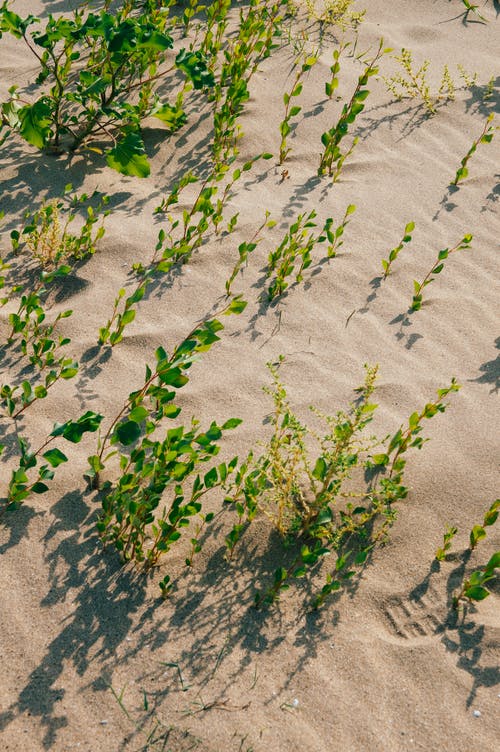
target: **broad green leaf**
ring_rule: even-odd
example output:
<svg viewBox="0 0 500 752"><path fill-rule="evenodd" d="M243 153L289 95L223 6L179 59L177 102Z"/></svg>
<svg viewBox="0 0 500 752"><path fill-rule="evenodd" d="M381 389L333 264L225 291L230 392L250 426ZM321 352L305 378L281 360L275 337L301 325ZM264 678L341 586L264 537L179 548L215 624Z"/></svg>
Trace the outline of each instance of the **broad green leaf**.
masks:
<svg viewBox="0 0 500 752"><path fill-rule="evenodd" d="M137 422L129 420L118 425L115 432L117 437L121 444L127 446L135 442L141 434L141 429Z"/></svg>
<svg viewBox="0 0 500 752"><path fill-rule="evenodd" d="M186 123L187 117L183 109L176 106L172 106L168 104L160 105L151 112L151 115L156 118L161 120L172 131L176 131Z"/></svg>
<svg viewBox="0 0 500 752"><path fill-rule="evenodd" d="M130 421L138 423L142 422L148 415L147 409L142 406L136 406L130 413L128 417Z"/></svg>
<svg viewBox="0 0 500 752"><path fill-rule="evenodd" d="M56 467L63 463L69 461L65 454L58 449L54 448L49 450L42 455L52 467Z"/></svg>
<svg viewBox="0 0 500 752"><path fill-rule="evenodd" d="M62 436L67 440L73 443L79 443L84 433L89 432L95 432L98 428L104 416L95 413L91 411L88 411L76 421L69 421L60 425L56 424L50 435L54 437Z"/></svg>
<svg viewBox="0 0 500 752"><path fill-rule="evenodd" d="M471 600L480 601L484 599L490 595L489 591L485 587L478 585L465 589L464 595Z"/></svg>
<svg viewBox="0 0 500 752"><path fill-rule="evenodd" d="M146 178L150 173L150 166L146 156L143 141L139 133L134 131L130 131L111 149L107 153L107 161L108 165L122 174L130 176L136 176L140 178Z"/></svg>
<svg viewBox="0 0 500 752"><path fill-rule="evenodd" d="M19 121L19 132L26 141L38 148L42 149L47 143L51 135L51 108L43 98L31 105L27 105L21 108L18 113Z"/></svg>
<svg viewBox="0 0 500 752"><path fill-rule="evenodd" d="M491 557L485 568L485 571L489 573L490 572L497 568L500 568L500 551L497 552Z"/></svg>

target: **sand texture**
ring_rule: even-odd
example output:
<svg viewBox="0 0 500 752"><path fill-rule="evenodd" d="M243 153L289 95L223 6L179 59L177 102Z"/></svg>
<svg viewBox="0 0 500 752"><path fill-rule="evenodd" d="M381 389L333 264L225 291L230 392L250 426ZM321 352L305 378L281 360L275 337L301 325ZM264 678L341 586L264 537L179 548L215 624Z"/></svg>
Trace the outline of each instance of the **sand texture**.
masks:
<svg viewBox="0 0 500 752"><path fill-rule="evenodd" d="M223 437L220 458L243 457L270 435L267 363L286 357L279 370L295 412L305 419L311 404L329 415L346 406L363 378L363 364L379 364L373 429L380 437L393 433L455 376L463 388L449 397L447 410L424 424L424 448L409 453L405 482L410 488L384 547L378 547L350 584L315 614L307 610L311 589L321 587L329 563L315 579L295 583L270 610L253 609L254 590L269 585L282 557L279 539L264 514L251 524L230 562L226 562L224 540L234 519L222 510L222 491L207 496L206 509L217 513L190 571L184 565L187 543L174 547L151 573L122 566L111 545L104 551L96 529L101 497L83 480L87 457L95 452L95 433L68 448L70 461L59 467L47 493L32 495L0 522L0 749L12 752L127 752L146 750L217 752L408 752L489 752L498 747L500 698L498 580L490 582L491 597L456 613L451 598L465 576L499 549L498 522L464 564L470 531L498 495L499 432L499 134L470 158L468 178L456 189L450 185L461 160L500 102L500 13L497 1L481 2L482 24L456 0L366 0L366 17L358 28L356 53L377 49L380 38L395 51L383 57L363 110L350 131L360 139L337 182L317 175L322 133L336 122L363 68L348 50L343 54L339 88L331 100L324 95L334 48L357 35L326 27L317 62L305 79L285 164L277 165L284 94L293 83L293 64L308 28L305 49L317 50L318 28L297 18L252 78L243 113L237 165L265 151L275 157L258 161L236 183L224 216L239 215L235 232L209 233L187 263L154 280L118 345L97 347L98 332L109 317L119 288L133 289L132 264L149 262L165 217L152 212L187 170L206 177L211 165L211 105L196 91L186 100L187 125L169 137L159 120L146 120L143 133L152 173L144 179L119 175L95 152L48 156L13 135L0 147L2 258L13 261L20 280L27 281L37 266L25 249L11 257L10 231L22 226L24 213L61 194L69 182L78 193L98 190L111 196L105 234L95 254L54 286L49 298L50 317L71 308L72 316L59 322L59 332L72 339L67 352L81 365L77 377L61 383L14 420L1 410L0 499L4 504L10 475L18 460L16 431L37 448L54 426L91 410L102 415L105 431L132 390L139 388L159 346L170 352L193 328L225 303L225 284L238 258L238 245L251 239L268 211L276 226L267 229L232 286L249 303L242 315L226 317L219 341L190 370L190 380L175 400L183 412L169 427L194 416L205 426L239 416L243 424ZM264 300L266 259L298 216L316 210L318 227L330 216L339 224L349 203L356 205L335 258L325 259L325 247L317 246L303 280L271 306ZM431 117L419 99L396 100L380 79L399 70L392 55L410 48L416 65L430 59L427 77L431 92L437 92L445 63L458 87L453 100L439 99ZM38 67L21 42L5 33L0 42L0 101L6 100L8 87L34 81ZM425 289L422 309L409 314L414 281L426 276L441 249L451 247L470 232L472 248L450 255L441 274ZM21 352L4 346L0 355L0 383L16 384L24 378ZM68 11L77 3L18 0L9 5L19 13L41 16ZM413 220L413 237L382 281L382 263ZM447 525L458 526L451 561L434 560ZM191 209L198 186L187 187L172 215ZM6 342L13 301L0 309L0 343ZM168 599L161 600L158 582L168 572L176 583ZM456 65L478 78L467 88ZM118 472L110 459L107 478Z"/></svg>

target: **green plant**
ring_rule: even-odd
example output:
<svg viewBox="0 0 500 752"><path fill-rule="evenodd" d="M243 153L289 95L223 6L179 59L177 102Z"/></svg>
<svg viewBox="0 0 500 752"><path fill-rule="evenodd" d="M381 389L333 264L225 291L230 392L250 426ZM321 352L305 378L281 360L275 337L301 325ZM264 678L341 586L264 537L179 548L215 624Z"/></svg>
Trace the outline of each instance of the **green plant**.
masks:
<svg viewBox="0 0 500 752"><path fill-rule="evenodd" d="M312 252L317 245L328 241L327 258L334 257L338 249L343 243L342 237L350 215L355 211L355 205L349 205L339 226L333 230L333 218L327 219L320 233L316 235L308 230L317 226L314 220L317 215L314 209L308 214L300 214L291 226L278 247L269 253L266 273L267 279L272 278L266 291L269 302L282 295L287 289L289 285L288 278L295 274L295 282L300 283L303 279L303 273L312 263Z"/></svg>
<svg viewBox="0 0 500 752"><path fill-rule="evenodd" d="M471 3L470 0L461 0L462 4L465 6L466 10L464 16L466 21L470 12L471 12L477 16L482 23L488 23L485 17L480 14L478 8L480 7Z"/></svg>
<svg viewBox="0 0 500 752"><path fill-rule="evenodd" d="M63 199L54 199L44 203L38 210L31 215L27 213L28 224L21 230L11 231L12 248L17 252L23 243L45 271L54 270L64 262L71 260L75 263L95 253L98 241L105 235L104 222L110 211L105 208L109 202L109 196L103 195L96 191L91 196L72 194L72 187L69 183L65 188L65 195ZM78 208L87 204L85 220L78 233L70 233L70 226L75 220ZM94 233L94 227L99 221L100 223ZM92 202L96 203L96 207L92 207Z"/></svg>
<svg viewBox="0 0 500 752"><path fill-rule="evenodd" d="M394 248L390 251L389 256L387 260L382 260L382 265L384 272L383 279L386 279L390 273L390 269L392 262L396 259L400 252L403 248L405 244L409 243L412 239L412 233L415 227L415 222L409 222L405 227L404 234L398 246Z"/></svg>
<svg viewBox="0 0 500 752"><path fill-rule="evenodd" d="M256 156L234 170L231 177L218 196L220 182L226 175L229 165L224 166L219 172L212 172L202 182L198 193L190 209L183 209L182 220L167 213L168 231L162 228L158 235L158 240L152 257L146 266L141 263L134 264L132 268L139 280L131 293L127 297L125 288L120 289L114 303L113 311L105 326L99 329L99 343L114 346L122 340L125 327L136 318L136 304L141 301L155 278L169 273L175 264L187 263L193 253L204 241L207 233L212 226L217 235L224 220L224 209L232 194L233 186L245 172L249 171L257 160L272 158L268 152ZM189 171L179 182L157 208L155 213L166 213L168 209L179 201L179 195L187 186L198 182L199 178ZM227 231L232 232L236 227L238 215L234 215L228 222Z"/></svg>
<svg viewBox="0 0 500 752"><path fill-rule="evenodd" d="M291 132L291 128L290 121L300 113L302 108L298 105L291 105L292 99L299 96L303 88L302 79L305 73L309 72L316 63L318 58L314 55L306 55L302 63L295 76L291 90L283 95L283 100L285 107L284 117L280 125L280 133L281 137L279 159L279 166L283 163L292 149L287 147L287 139Z"/></svg>
<svg viewBox="0 0 500 752"><path fill-rule="evenodd" d="M491 557L487 564L483 567L474 571L463 580L460 590L453 595L452 603L454 608L458 609L462 601L481 601L491 593L485 585L495 577L495 570L500 568L500 551L496 551ZM494 525L497 521L500 511L500 499L496 499L486 512L481 525L473 525L469 535L469 545L463 555L464 563L481 540L487 536L486 528ZM444 534L443 547L437 550L435 558L444 562L451 547L451 542L457 531L457 527L450 527Z"/></svg>
<svg viewBox="0 0 500 752"><path fill-rule="evenodd" d="M219 452L219 442L224 432L239 426L240 419L230 419L220 426L214 421L206 431L198 431L199 423L193 418L189 427L181 425L166 431L164 439L157 438L162 419L175 419L181 411L173 402L177 390L188 382L187 371L200 353L209 349L219 338L218 333L224 326L216 319L212 319L195 328L170 356L161 348L157 348L155 369L147 367L143 386L130 394L123 407L111 423L104 437L98 441L98 453L89 458L89 470L86 475L94 487L99 486L101 474L109 458L118 453L119 477L114 481L105 481L102 496L102 511L97 527L104 543L112 542L125 562L131 560L148 568L156 565L158 561L182 535L182 529L188 526L192 517L199 520L185 564L190 567L193 557L201 548L199 535L204 526L212 520L213 513L203 514L201 498L209 491L224 484L236 467L237 458L213 467L203 474L199 474L199 466L213 459ZM245 305L235 306L234 300L221 313L238 313ZM160 583L165 596L172 585L168 574ZM108 445L115 448L106 455Z"/></svg>
<svg viewBox="0 0 500 752"><path fill-rule="evenodd" d="M326 172L336 181L340 175L346 158L351 154L358 140L356 136L353 140L351 146L346 152L342 153L340 146L342 141L348 133L349 126L354 123L359 114L364 110L365 101L369 94L369 90L365 88L370 77L378 73L377 63L383 54L389 52L389 48L383 49L383 40L381 40L376 54L365 66L363 73L359 76L357 84L350 101L344 104L339 120L330 130L324 132L320 137L325 151L321 154L318 174L323 176ZM334 64L335 71L330 86L334 90L338 84L337 74L339 69L338 55Z"/></svg>
<svg viewBox="0 0 500 752"><path fill-rule="evenodd" d="M130 393L123 406L111 422L103 437L99 436L96 454L88 458L89 468L85 474L92 488L98 488L100 484L100 476L108 460L117 453L113 448L108 454L109 446L119 445L127 447L133 444L144 434L148 436L153 433L164 418L175 418L181 410L172 402L177 393L172 388L178 389L185 385L189 380L186 372L198 358L199 354L210 349L213 344L219 340L218 332L224 328L222 323L216 318L204 321L195 327L170 355L161 346L155 351L156 363L153 369L147 365L143 385L138 389ZM218 311L216 315L228 315L241 313L247 304L237 295ZM120 459L120 467L122 462L128 463L128 454L124 460Z"/></svg>
<svg viewBox="0 0 500 752"><path fill-rule="evenodd" d="M447 553L451 548L453 539L458 532L458 528L454 526L449 526L445 532L443 536L443 545L437 549L436 554L436 558L438 561L442 561L446 559Z"/></svg>
<svg viewBox="0 0 500 752"><path fill-rule="evenodd" d="M309 17L317 21L322 25L330 25L337 26L341 31L345 31L349 28L356 28L363 20L366 11L356 11L352 10L353 0L322 0L322 7L318 8L318 4L317 0L306 0L306 10Z"/></svg>
<svg viewBox="0 0 500 752"><path fill-rule="evenodd" d="M454 179L451 183L451 185L457 186L459 182L465 179L469 173L467 166L469 160L475 152L480 143L489 143L492 141L494 134L498 127L493 125L494 114L492 112L488 117L480 136L475 140L467 153L461 161L461 165L457 171Z"/></svg>
<svg viewBox="0 0 500 752"><path fill-rule="evenodd" d="M21 456L18 467L12 471L6 498L0 500L0 516L6 512L16 509L32 493L41 494L49 490L46 482L53 479L55 470L59 465L68 461L67 456L57 447L46 449L56 438L61 437L71 443L79 443L86 432L96 432L104 416L88 411L75 421L68 421L62 424L55 424L52 431L38 449L34 451L30 449L28 440L18 436L18 442ZM31 477L29 471L37 468L37 476ZM41 456L47 463L37 467L39 460Z"/></svg>
<svg viewBox="0 0 500 752"><path fill-rule="evenodd" d="M427 80L427 74L430 64L429 60L425 59L419 68L413 68L413 52L406 48L402 48L401 53L393 57L400 65L402 72L389 77L381 76L388 91L392 93L397 100L407 97L421 100L429 115L435 114L437 110L437 104L441 99L454 100L456 87L448 66L444 64L439 89L433 93ZM457 67L468 89L473 86L476 76L471 78L460 64Z"/></svg>
<svg viewBox="0 0 500 752"><path fill-rule="evenodd" d="M268 363L274 386L264 389L274 400L274 413L271 418L272 436L259 457L250 454L238 471L226 502L238 514L238 520L227 537L228 558L232 557L235 548L245 529L258 513L266 515L283 540L286 549L291 550L287 563L276 570L272 585L255 599L257 605L274 601L293 579L301 578L312 572L325 555L336 554L334 573L329 573L324 586L313 599L313 608L321 606L330 594L343 587L366 560L377 543L384 540L396 514L395 502L406 497L408 490L403 484L406 452L411 448L420 449L426 440L420 436L423 421L446 409L445 397L459 388L454 378L448 388L438 390L438 400L425 405L422 411L411 414L406 428L402 427L391 437L383 440L385 451L379 455L371 453L380 441L365 433L377 406L371 401L377 373L377 367L366 367L365 381L357 391L358 398L348 409L329 416L311 408L316 415L326 423L326 433L318 434L299 419L291 409L276 367ZM363 490L355 490L355 482L369 474L371 479Z"/></svg>
<svg viewBox="0 0 500 752"><path fill-rule="evenodd" d="M189 77L189 85L197 89L213 86L214 79L199 51L181 49L175 57L175 62L168 67L168 52L173 46L173 40L168 31L168 14L154 3L143 3L139 14L135 13L138 3L133 0L122 5L114 14L109 11L109 5L99 13L87 12L85 8L76 11L70 16L49 16L43 31L29 29L41 20L32 15L22 18L11 10L6 0L0 10L0 33L6 32L23 41L41 69L36 81L41 93L34 101L22 100L15 86L10 89L10 99L2 105L2 125L14 130L30 144L58 152L66 148L73 151L97 138L112 141L113 146L105 151L108 165L124 174L146 177L150 170L140 131L141 122L147 115L160 119L171 132L185 124L186 116L181 107L183 92L178 96L174 105L162 102L158 92L160 84L177 68ZM102 148L97 144L88 147L102 154Z"/></svg>
<svg viewBox="0 0 500 752"><path fill-rule="evenodd" d="M227 39L222 51L223 58L220 75L211 93L214 104L213 113L214 132L212 143L212 153L216 172L238 153L237 143L242 134L238 120L243 111L244 103L250 98L249 83L260 63L270 55L275 45L274 38L279 32L279 26L282 19L282 6L286 5L287 0L250 0L246 11L242 8L240 12L238 28L235 36Z"/></svg>
<svg viewBox="0 0 500 752"><path fill-rule="evenodd" d="M423 297L422 292L425 287L433 281L436 277L444 269L444 262L449 256L449 255L458 251L470 248L470 244L472 240L472 235L468 234L463 237L454 247L444 249L438 252L438 256L431 269L420 283L414 279L414 293L410 309L412 311L417 311L421 308Z"/></svg>
<svg viewBox="0 0 500 752"><path fill-rule="evenodd" d="M253 235L250 241L245 241L238 246L238 251L239 257L234 267L230 276L226 281L225 286L227 296L231 295L231 286L244 264L246 264L248 260L248 256L253 252L261 240L260 233L264 228L273 228L277 223L273 220L269 220L270 213L266 210L265 215L265 220Z"/></svg>

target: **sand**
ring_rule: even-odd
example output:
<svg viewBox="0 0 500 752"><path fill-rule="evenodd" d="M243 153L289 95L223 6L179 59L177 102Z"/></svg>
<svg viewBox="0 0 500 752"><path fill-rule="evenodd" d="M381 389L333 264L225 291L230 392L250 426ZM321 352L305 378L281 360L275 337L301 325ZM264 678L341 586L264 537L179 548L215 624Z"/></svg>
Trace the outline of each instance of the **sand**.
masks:
<svg viewBox="0 0 500 752"><path fill-rule="evenodd" d="M381 36L388 47L412 49L415 62L431 60L427 78L435 92L445 63L461 87L457 64L478 77L474 88L458 88L454 101L442 101L431 118L417 100L395 101L380 79L372 80L365 110L352 129L361 139L337 183L316 177L321 133L335 121L342 103L324 98L334 42L327 37L299 101L303 109L289 143L292 150L285 165L261 161L236 185L226 216L240 212L236 232L208 240L178 272L151 289L119 346L96 350L98 328L106 322L119 287L130 287L130 265L150 258L161 222L152 212L186 168L207 170L210 122L192 110L187 126L169 138L156 121L148 121L143 134L153 170L147 179L121 177L95 155L50 157L14 138L1 149L3 229L2 256L9 252L8 232L19 225L23 212L60 193L69 181L78 192L97 189L111 195L111 211L98 252L61 286L51 311L74 310L60 328L71 337L71 353L81 364L80 373L26 411L18 429L37 447L55 423L91 410L101 413L107 426L132 389L137 389L158 345L170 350L223 300L224 284L236 261L238 245L252 236L268 209L277 226L267 231L233 288L249 302L244 314L227 318L221 340L191 369L191 381L177 397L186 420L193 414L204 424L237 416L244 422L223 441L221 457L244 456L256 442L269 436L266 362L286 358L281 370L294 409L304 417L310 403L330 414L345 406L362 379L363 363L379 364L376 428L380 435L394 431L454 376L463 388L450 398L448 410L425 425L428 444L408 457L406 481L410 489L384 548L378 548L350 590L335 597L316 615L305 612L306 587L292 587L268 613L252 609L255 587L268 582L279 563L279 548L265 517L252 524L230 564L224 561L224 536L231 522L221 516L189 573L183 566L184 551L174 549L149 576L121 566L112 549L103 551L95 526L100 501L81 476L95 447L93 434L71 449L71 462L59 469L48 493L30 498L2 520L0 583L0 747L10 752L158 750L220 752L294 751L403 752L414 749L462 752L488 752L498 745L500 696L498 658L500 627L497 581L488 599L457 614L450 602L465 573L462 561L469 533L498 494L499 361L498 356L498 137L471 157L470 175L457 191L448 187L462 158L500 102L498 87L483 101L488 81L499 74L499 9L494 1L480 5L487 24L463 16L460 1L371 1L359 30L357 50L375 49ZM337 257L319 265L320 250L304 284L293 286L277 307L259 303L266 259L297 215L315 209L320 222L330 215L339 221L350 202L356 206ZM263 151L278 153L283 91L292 83L293 49L285 43L257 70L241 122L240 163ZM35 67L20 43L5 34L0 43L0 94L35 77ZM413 279L423 279L440 249L453 246L467 233L473 234L472 248L451 256L441 276L425 290L423 309L409 317ZM381 283L381 261L397 243L409 221L415 221L412 243L401 252L388 279ZM0 494L4 494L14 461L12 419L1 417L2 442L9 447L2 458ZM458 526L454 560L438 563L433 557L448 524ZM493 526L467 565L467 572L498 550L499 537ZM60 13L75 2L12 2L17 12ZM338 94L348 97L360 67L346 55ZM168 571L177 577L174 593L162 602L158 582ZM19 379L19 363L2 361L2 384ZM391 76L398 64L387 55L380 72ZM0 311L2 338L8 330L8 306ZM188 207L195 188L187 190L179 208ZM221 497L215 494L209 504L220 510Z"/></svg>

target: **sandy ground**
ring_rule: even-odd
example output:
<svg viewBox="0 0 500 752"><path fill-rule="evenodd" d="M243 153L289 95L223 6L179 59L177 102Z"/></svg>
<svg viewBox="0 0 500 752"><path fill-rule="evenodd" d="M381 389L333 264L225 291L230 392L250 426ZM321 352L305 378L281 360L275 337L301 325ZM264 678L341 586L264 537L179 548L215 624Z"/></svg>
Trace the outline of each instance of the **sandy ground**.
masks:
<svg viewBox="0 0 500 752"><path fill-rule="evenodd" d="M187 167L202 171L209 165L210 120L192 110L187 126L169 139L152 121L144 131L153 171L148 179L126 178L107 168L97 156L49 157L13 138L1 148L2 206L6 214L1 255L9 252L8 234L24 213L71 182L77 191L107 191L112 208L98 252L63 285L52 310L74 309L61 328L71 336L71 353L81 364L80 374L25 412L19 429L36 446L57 422L91 409L109 421L141 379L159 344L170 349L220 301L240 243L250 238L268 210L278 225L267 232L234 286L250 302L242 316L228 318L220 342L192 368L190 383L178 395L185 416L195 415L204 423L239 416L244 423L223 442L222 456L243 455L269 432L266 362L287 356L281 372L295 410L304 416L310 403L329 414L346 405L362 378L363 363L379 363L376 428L382 434L395 430L455 375L462 387L445 413L427 423L425 448L409 457L406 481L411 488L385 547L378 549L351 590L336 597L316 616L304 612L306 589L292 587L270 613L256 612L251 605L256 584L268 582L279 561L278 547L265 518L254 522L230 565L223 560L226 519L216 525L190 572L183 570L183 550L175 550L150 577L121 567L112 551L103 551L94 526L100 503L82 479L87 455L95 451L94 435L72 449L71 462L60 468L48 494L33 497L3 519L0 534L0 722L2 750L29 752L49 749L113 752L138 749L209 752L292 751L404 752L415 749L461 752L489 752L498 745L500 696L498 584L489 599L456 615L450 601L464 574L461 556L440 564L433 559L447 524L459 526L455 549L460 555L467 548L468 534L498 493L499 358L498 347L499 136L472 156L469 178L456 191L448 187L462 158L499 102L499 89L484 100L487 83L499 73L498 3L480 4L488 23L464 22L460 0L393 2L371 1L359 32L358 51L377 46L380 36L393 49L410 48L417 63L428 57L430 87L436 91L445 63L459 85L458 63L478 76L474 88L458 88L455 101L441 102L431 118L416 100L395 101L380 79L372 82L365 110L353 129L361 138L338 183L316 178L321 133L335 121L342 104L324 97L334 43L327 37L304 89L284 179L275 159L259 163L237 184L227 215L240 212L235 234L210 239L178 273L153 287L114 351L96 349L97 332L109 316L118 288L130 285L130 265L150 258L161 222L152 212ZM266 259L297 214L311 211L340 220L348 203L356 204L339 257L312 267L304 285L293 286L277 308L259 304ZM293 49L284 44L256 72L242 122L241 161L263 151L278 152L283 92L290 86ZM35 67L21 44L5 34L0 44L0 93L35 76ZM450 257L441 276L426 289L423 309L408 317L413 279L423 279L441 248L452 246L470 231L473 248ZM381 264L409 221L415 222L412 244L402 251L389 278L381 283ZM61 12L74 3L12 2L18 12ZM499 543L493 527L466 568L484 564ZM360 66L346 55L338 95L348 97ZM159 598L158 580L168 571L178 575L176 589L166 602ZM14 458L8 450L2 459L0 494L4 494ZM10 384L19 374L18 364L3 359L1 382ZM12 447L13 421L3 417L3 442ZM389 76L398 66L387 55L380 72ZM8 309L1 309L0 331L6 334ZM179 208L189 207L189 190Z"/></svg>

